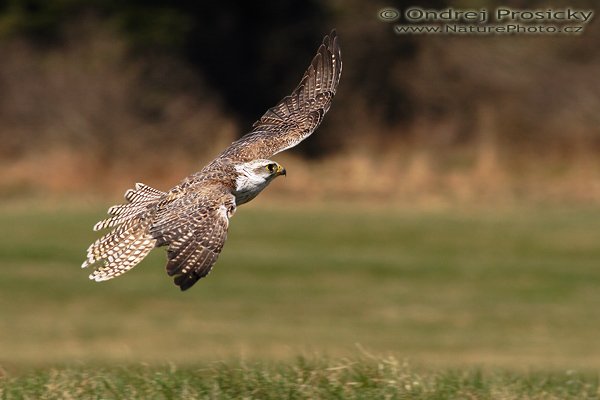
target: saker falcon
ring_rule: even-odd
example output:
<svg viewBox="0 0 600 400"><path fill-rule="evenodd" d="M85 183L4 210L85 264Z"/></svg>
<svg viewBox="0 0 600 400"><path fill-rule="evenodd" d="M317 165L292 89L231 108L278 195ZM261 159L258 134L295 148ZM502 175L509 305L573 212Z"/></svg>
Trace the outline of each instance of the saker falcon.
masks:
<svg viewBox="0 0 600 400"><path fill-rule="evenodd" d="M295 146L314 132L329 109L341 76L342 64L339 41L335 30L326 36L296 89L264 114L253 126L250 132L234 142L202 170L191 175L166 193L140 183L125 193L125 203L111 207L108 211L109 217L93 226L95 231L109 228L113 229L90 245L82 267L97 266L89 278L95 281L105 281L121 275L136 266L155 247L167 246L167 273L182 290L186 290L208 274L216 261L225 243L229 221L238 206L253 200L274 178L287 173L281 165L267 158Z"/></svg>

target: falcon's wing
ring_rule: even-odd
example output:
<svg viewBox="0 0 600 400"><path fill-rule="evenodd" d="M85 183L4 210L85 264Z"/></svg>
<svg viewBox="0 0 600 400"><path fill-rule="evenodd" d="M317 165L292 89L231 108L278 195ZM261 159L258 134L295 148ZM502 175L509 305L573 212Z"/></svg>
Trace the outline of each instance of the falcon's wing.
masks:
<svg viewBox="0 0 600 400"><path fill-rule="evenodd" d="M325 113L329 110L331 103L340 79L342 68L341 53L335 29L330 34L326 36L297 88L288 96L283 99L275 106L269 109L253 126L252 131L230 145L219 157L242 162L263 158L268 158L273 155L296 145L314 132L321 122Z"/></svg>
<svg viewBox="0 0 600 400"><path fill-rule="evenodd" d="M166 268L169 276L175 276L174 281L183 291L189 288L210 272L220 253L226 240L229 218L235 212L235 197L226 191L216 190L211 195L206 196L207 191L200 193L190 193L180 197L172 202L163 210L159 214L149 231L157 241L157 246L168 245L168 262Z"/></svg>

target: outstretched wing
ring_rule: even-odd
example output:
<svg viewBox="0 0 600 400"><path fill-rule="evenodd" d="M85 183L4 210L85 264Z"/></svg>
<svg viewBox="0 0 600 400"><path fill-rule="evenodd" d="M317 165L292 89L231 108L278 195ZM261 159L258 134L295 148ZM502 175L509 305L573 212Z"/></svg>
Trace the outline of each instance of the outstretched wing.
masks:
<svg viewBox="0 0 600 400"><path fill-rule="evenodd" d="M226 240L229 218L235 212L235 199L233 195L217 188L211 188L200 193L190 193L175 200L161 211L150 228L150 232L157 241L157 246L163 246L168 245L168 262L166 268L169 276L175 276L174 281L182 291L188 289L210 272L220 253Z"/></svg>
<svg viewBox="0 0 600 400"><path fill-rule="evenodd" d="M266 158L296 145L314 132L321 122L325 114L329 109L340 79L342 68L341 53L335 29L330 34L326 36L297 88L288 96L283 99L275 106L269 109L253 126L252 131L230 145L219 157L234 161L247 162L255 159Z"/></svg>

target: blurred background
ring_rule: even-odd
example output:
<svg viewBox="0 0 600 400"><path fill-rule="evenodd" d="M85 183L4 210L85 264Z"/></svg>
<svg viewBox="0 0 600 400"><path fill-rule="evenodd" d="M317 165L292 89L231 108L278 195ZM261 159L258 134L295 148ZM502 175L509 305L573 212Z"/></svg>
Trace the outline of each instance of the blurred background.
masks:
<svg viewBox="0 0 600 400"><path fill-rule="evenodd" d="M283 1L275 5L256 5L241 1L220 5L201 5L193 1L149 1L5 0L0 3L0 133L1 197L55 193L70 195L120 193L135 179L167 189L214 157L227 143L242 135L261 114L295 87L324 35L335 26L341 38L345 67L343 80L333 106L318 134L284 157L295 177L272 189L294 196L309 191L314 198L353 196L397 202L459 202L540 200L558 202L596 202L600 195L598 155L600 148L600 77L600 25L594 20L578 35L447 36L425 35L394 35L392 24L379 21L376 11L387 5L402 10L415 4L408 2ZM425 8L466 7L493 10L496 6L540 8L567 6L565 2L478 1L464 2L431 1L418 3ZM596 3L581 1L567 5L587 9Z"/></svg>
<svg viewBox="0 0 600 400"><path fill-rule="evenodd" d="M382 7L467 8L595 8L596 1L496 1L281 1L269 4L243 1L205 3L194 1L0 0L0 223L6 235L0 246L0 366L63 362L158 361L195 362L233 357L284 358L306 353L349 355L358 351L389 352L424 363L510 365L600 365L600 295L595 284L599 280L600 231L600 24L596 16L580 35L395 35L393 25L377 18ZM88 244L96 238L90 227L137 180L165 191L208 162L297 84L323 38L333 28L338 29L345 67L334 103L318 132L293 150L277 156L289 173L236 215L225 250L212 275L185 294L178 293L163 274L164 254L159 250L126 276L102 285L93 284L79 268Z"/></svg>

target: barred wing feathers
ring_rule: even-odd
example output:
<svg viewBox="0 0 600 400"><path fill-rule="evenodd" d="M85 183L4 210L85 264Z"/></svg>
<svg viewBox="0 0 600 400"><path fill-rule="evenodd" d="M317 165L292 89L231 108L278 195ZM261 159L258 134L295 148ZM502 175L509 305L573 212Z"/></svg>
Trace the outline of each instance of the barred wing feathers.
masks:
<svg viewBox="0 0 600 400"><path fill-rule="evenodd" d="M231 144L219 157L242 162L269 157L280 152L293 147L312 134L322 121L323 117L330 107L332 99L336 92L342 69L341 53L336 33L334 29L323 41L300 83L294 91L283 99L275 106L269 109L254 125L250 132Z"/></svg>
<svg viewBox="0 0 600 400"><path fill-rule="evenodd" d="M204 193L191 193L175 200L167 205L157 216L150 229L150 233L157 241L157 246L168 246L167 254L168 262L166 267L168 275L174 276L174 282L182 290L186 290L208 274L217 260L226 240L229 218L235 212L235 198L225 187L217 188L213 191L203 190Z"/></svg>

